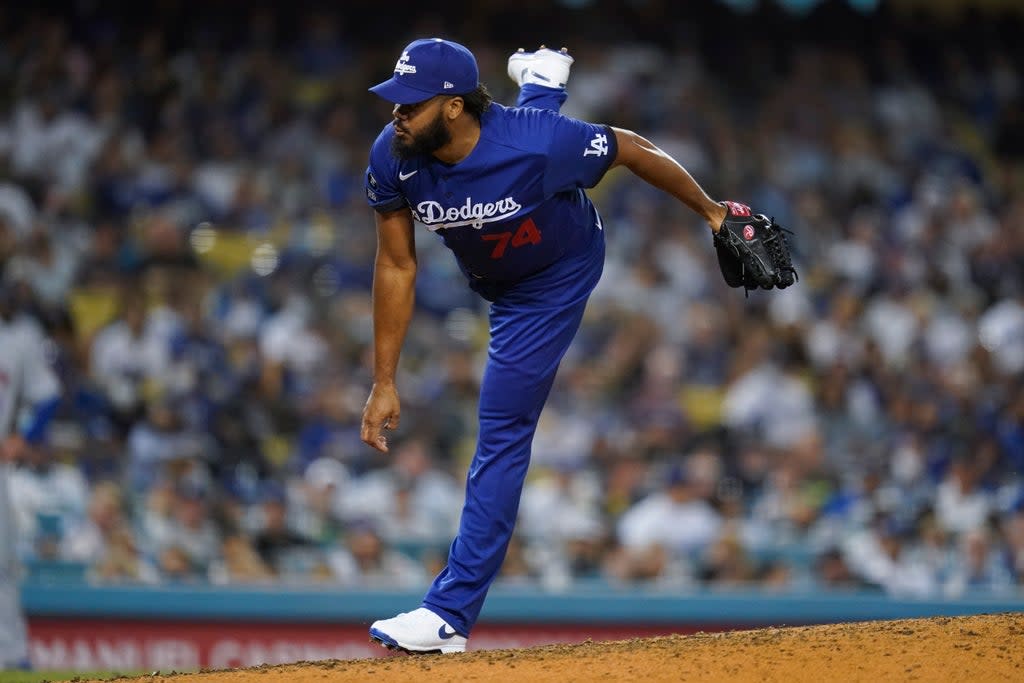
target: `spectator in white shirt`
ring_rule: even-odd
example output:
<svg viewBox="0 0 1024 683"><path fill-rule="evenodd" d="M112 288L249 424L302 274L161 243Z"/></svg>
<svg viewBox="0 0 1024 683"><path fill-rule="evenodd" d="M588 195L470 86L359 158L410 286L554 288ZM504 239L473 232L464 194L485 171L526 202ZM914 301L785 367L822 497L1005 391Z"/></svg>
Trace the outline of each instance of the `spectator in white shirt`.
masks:
<svg viewBox="0 0 1024 683"><path fill-rule="evenodd" d="M627 553L644 554L654 547L664 548L670 555L683 556L702 550L716 539L722 524L722 518L705 495L701 495L702 483L695 482L684 463L678 463L669 468L663 487L637 503L624 513L620 519L617 530L620 544Z"/></svg>
<svg viewBox="0 0 1024 683"><path fill-rule="evenodd" d="M878 587L894 597L921 598L935 595L940 587L938 578L928 563L911 551L909 546L910 536L908 526L893 518L879 517L872 526L850 536L843 542L842 551L843 558L854 575L867 583Z"/></svg>
<svg viewBox="0 0 1024 683"><path fill-rule="evenodd" d="M145 381L162 376L168 364L168 350L149 329L144 302L137 293L128 293L122 301L118 317L100 330L93 339L90 351L90 362L92 375L119 413L130 416L141 406Z"/></svg>
<svg viewBox="0 0 1024 683"><path fill-rule="evenodd" d="M55 461L49 448L44 444L39 444L26 449L22 464L10 474L10 491L18 526L22 552L29 557L44 555L46 559L55 559L58 554L61 539L74 528L79 520L84 516L89 498L89 484L76 466Z"/></svg>
<svg viewBox="0 0 1024 683"><path fill-rule="evenodd" d="M944 479L938 486L935 504L935 510L938 521L945 530L957 534L968 532L980 528L984 525L993 506L991 496L980 487L978 467L966 454L960 454L954 458Z"/></svg>

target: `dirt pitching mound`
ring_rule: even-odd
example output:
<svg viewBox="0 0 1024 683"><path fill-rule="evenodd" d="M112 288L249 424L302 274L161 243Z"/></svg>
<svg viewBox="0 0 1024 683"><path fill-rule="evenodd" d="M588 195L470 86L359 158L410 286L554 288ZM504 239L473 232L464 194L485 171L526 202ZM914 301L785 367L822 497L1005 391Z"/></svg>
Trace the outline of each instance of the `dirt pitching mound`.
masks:
<svg viewBox="0 0 1024 683"><path fill-rule="evenodd" d="M142 683L305 683L444 681L459 683L470 681L530 682L609 681L793 682L854 681L1024 681L1024 614L1014 613L965 617L920 619L752 630L551 646L514 650L479 651L457 655L391 656L386 658L343 661L335 660L183 674L163 674L113 680Z"/></svg>

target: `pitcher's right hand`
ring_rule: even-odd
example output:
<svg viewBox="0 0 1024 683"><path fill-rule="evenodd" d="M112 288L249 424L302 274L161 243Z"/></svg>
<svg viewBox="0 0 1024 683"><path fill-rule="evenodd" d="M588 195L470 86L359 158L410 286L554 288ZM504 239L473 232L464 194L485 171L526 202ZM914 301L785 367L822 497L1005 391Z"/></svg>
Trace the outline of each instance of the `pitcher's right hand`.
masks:
<svg viewBox="0 0 1024 683"><path fill-rule="evenodd" d="M393 384L374 384L363 411L361 430L361 438L363 442L384 453L389 452L387 438L382 430L393 430L398 427L400 418L400 404L396 388Z"/></svg>

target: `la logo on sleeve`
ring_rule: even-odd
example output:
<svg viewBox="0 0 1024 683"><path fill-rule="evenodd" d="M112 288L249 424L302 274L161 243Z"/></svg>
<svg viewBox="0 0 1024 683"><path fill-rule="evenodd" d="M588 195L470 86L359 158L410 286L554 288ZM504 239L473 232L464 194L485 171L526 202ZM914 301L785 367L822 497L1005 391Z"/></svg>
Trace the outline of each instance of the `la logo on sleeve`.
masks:
<svg viewBox="0 0 1024 683"><path fill-rule="evenodd" d="M608 153L608 140L606 134L597 134L590 142L589 148L585 149L583 156L606 156Z"/></svg>

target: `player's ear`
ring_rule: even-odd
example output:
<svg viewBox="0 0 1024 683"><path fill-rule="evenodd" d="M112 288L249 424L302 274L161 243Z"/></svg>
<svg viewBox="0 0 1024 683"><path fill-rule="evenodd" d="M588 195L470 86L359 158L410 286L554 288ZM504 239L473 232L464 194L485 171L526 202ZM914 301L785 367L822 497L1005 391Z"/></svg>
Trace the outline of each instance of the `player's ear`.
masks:
<svg viewBox="0 0 1024 683"><path fill-rule="evenodd" d="M446 116L449 120L453 120L459 116L464 110L465 102L461 96L452 96L443 104L443 110Z"/></svg>

